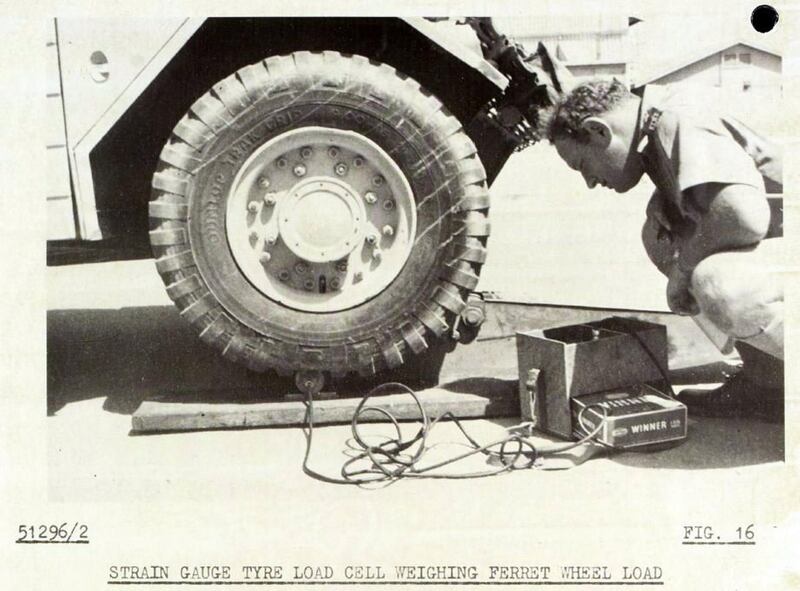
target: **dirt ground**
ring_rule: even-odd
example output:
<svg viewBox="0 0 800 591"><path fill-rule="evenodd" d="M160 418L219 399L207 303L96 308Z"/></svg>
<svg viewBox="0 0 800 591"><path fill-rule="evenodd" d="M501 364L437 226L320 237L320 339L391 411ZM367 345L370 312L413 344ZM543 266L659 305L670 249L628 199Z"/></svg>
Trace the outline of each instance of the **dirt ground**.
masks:
<svg viewBox="0 0 800 591"><path fill-rule="evenodd" d="M163 495L168 488L171 498L198 499L222 498L243 487L344 494L338 487L314 481L302 473L301 466L306 440L300 427L131 436L131 415L147 397L178 391L227 391L242 387L273 394L287 385L274 377L254 375L229 364L203 345L180 318L168 299L150 261L48 268L48 391L47 418L49 494L50 500L66 502L142 499ZM677 448L653 454L582 451L545 463L545 468L466 484L458 481L405 482L391 488L390 496L409 490L438 494L474 486L488 493L532 487L544 492L549 484L606 481L614 475L635 478L638 486L655 487L667 472L753 470L783 459L783 426L751 420L702 420L690 421L688 441ZM445 363L441 374L444 387L470 377L510 384L516 379L516 357L513 337L503 334L502 322L495 320L484 341L458 347ZM326 474L337 475L344 461L350 427L338 426L316 429L311 464ZM727 366L706 349L692 369L684 358L675 376L680 384L702 382L709 387L722 379L721 370ZM475 439L485 442L498 438L516 419L471 419L464 424ZM439 443L431 460L464 449L452 443L462 441L454 425L444 424L436 428L433 440ZM555 325L571 321L567 312L547 307L537 320ZM484 459L476 457L453 469L464 471L488 469ZM519 318L534 318L528 311Z"/></svg>

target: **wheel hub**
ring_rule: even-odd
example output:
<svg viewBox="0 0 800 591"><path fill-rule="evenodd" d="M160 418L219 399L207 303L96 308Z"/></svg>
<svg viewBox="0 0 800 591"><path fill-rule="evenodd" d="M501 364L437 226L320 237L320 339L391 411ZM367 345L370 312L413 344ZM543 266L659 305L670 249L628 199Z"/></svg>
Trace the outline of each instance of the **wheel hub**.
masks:
<svg viewBox="0 0 800 591"><path fill-rule="evenodd" d="M251 284L269 298L296 309L314 312L330 312L350 308L378 295L397 277L408 259L416 231L416 205L408 181L390 156L371 140L354 132L318 127L304 127L282 134L263 145L248 158L234 179L226 210L226 232L233 257Z"/></svg>
<svg viewBox="0 0 800 591"><path fill-rule="evenodd" d="M350 254L360 242L364 229L362 222L367 217L363 203L347 184L325 177L317 177L297 184L280 206L277 212L279 231L288 248L299 258L315 263L324 263L336 261Z"/></svg>

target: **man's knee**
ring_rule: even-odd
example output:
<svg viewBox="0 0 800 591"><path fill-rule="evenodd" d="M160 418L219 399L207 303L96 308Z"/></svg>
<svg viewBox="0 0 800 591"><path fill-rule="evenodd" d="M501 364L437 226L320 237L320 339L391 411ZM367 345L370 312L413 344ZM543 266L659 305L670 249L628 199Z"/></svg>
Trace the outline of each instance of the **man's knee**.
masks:
<svg viewBox="0 0 800 591"><path fill-rule="evenodd" d="M776 309L777 300L773 293L760 289L757 278L742 273L742 269L734 265L726 264L725 257L711 256L697 265L692 274L690 290L701 310L719 329L736 338L747 338L756 334L765 329L780 311Z"/></svg>

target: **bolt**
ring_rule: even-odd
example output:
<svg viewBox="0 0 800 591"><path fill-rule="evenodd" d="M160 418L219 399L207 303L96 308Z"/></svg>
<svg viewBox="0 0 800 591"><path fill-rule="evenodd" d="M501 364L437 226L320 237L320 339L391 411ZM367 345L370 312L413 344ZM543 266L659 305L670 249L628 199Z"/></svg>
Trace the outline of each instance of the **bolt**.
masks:
<svg viewBox="0 0 800 591"><path fill-rule="evenodd" d="M356 156L353 161L353 165L355 168L359 168L363 166L364 160L360 156Z"/></svg>
<svg viewBox="0 0 800 591"><path fill-rule="evenodd" d="M347 174L348 170L347 166L344 162L340 162L335 165L334 169L335 173L339 176L343 176Z"/></svg>
<svg viewBox="0 0 800 591"><path fill-rule="evenodd" d="M277 237L274 235L268 235L265 241L268 246L273 246L275 245L277 241Z"/></svg>
<svg viewBox="0 0 800 591"><path fill-rule="evenodd" d="M248 203L248 211L253 214L256 214L259 210L258 203L254 201Z"/></svg>
<svg viewBox="0 0 800 591"><path fill-rule="evenodd" d="M303 274L307 272L308 270L308 266L305 262L301 261L300 261L295 264L295 271L299 274Z"/></svg>
<svg viewBox="0 0 800 591"><path fill-rule="evenodd" d="M345 261L341 261L337 262L336 266L336 270L339 272L346 272L348 267L348 264L346 260Z"/></svg>
<svg viewBox="0 0 800 591"><path fill-rule="evenodd" d="M330 281L330 285L331 289L338 290L340 287L340 281L339 279L334 277Z"/></svg>
<svg viewBox="0 0 800 591"><path fill-rule="evenodd" d="M254 231L251 231L249 235L250 240L254 241L258 240L259 236L258 232Z"/></svg>
<svg viewBox="0 0 800 591"><path fill-rule="evenodd" d="M276 166L280 169L282 169L286 167L288 163L285 157L279 157L276 161Z"/></svg>
<svg viewBox="0 0 800 591"><path fill-rule="evenodd" d="M263 176L262 176L258 178L258 185L262 188L266 189L270 186L270 182L268 178Z"/></svg>
<svg viewBox="0 0 800 591"><path fill-rule="evenodd" d="M268 252L263 252L259 257L259 261L263 264L269 263L270 259L272 258L270 253Z"/></svg>
<svg viewBox="0 0 800 591"><path fill-rule="evenodd" d="M384 177L380 175L375 175L377 176L373 177L372 182L374 186L379 187L383 185L385 181Z"/></svg>
<svg viewBox="0 0 800 591"><path fill-rule="evenodd" d="M313 290L315 284L314 280L309 278L305 280L303 285L305 290L309 291Z"/></svg>
<svg viewBox="0 0 800 591"><path fill-rule="evenodd" d="M305 146L300 149L300 154L303 159L307 159L310 158L313 152L312 148L309 146Z"/></svg>
<svg viewBox="0 0 800 591"><path fill-rule="evenodd" d="M377 237L376 235L371 233L372 234L368 234L365 238L365 241L370 245L375 245L377 242Z"/></svg>
<svg viewBox="0 0 800 591"><path fill-rule="evenodd" d="M354 282L360 282L363 278L363 273L360 271L356 271L353 276Z"/></svg>
<svg viewBox="0 0 800 591"><path fill-rule="evenodd" d="M394 229L389 225L385 225L382 229L382 231L383 235L388 237L393 236L394 232Z"/></svg>
<svg viewBox="0 0 800 591"><path fill-rule="evenodd" d="M394 201L388 199L383 202L383 209L387 211L390 211L394 209L395 205Z"/></svg>
<svg viewBox="0 0 800 591"><path fill-rule="evenodd" d="M378 263L382 258L382 251L377 248L373 250L372 256L373 260L377 261Z"/></svg>
<svg viewBox="0 0 800 591"><path fill-rule="evenodd" d="M336 158L339 154L339 149L334 146L330 146L328 150L328 155L332 158Z"/></svg>
<svg viewBox="0 0 800 591"><path fill-rule="evenodd" d="M264 201L267 206L271 207L275 205L276 204L276 200L274 196L274 193L267 193L264 197Z"/></svg>
<svg viewBox="0 0 800 591"><path fill-rule="evenodd" d="M369 191L365 193L364 197L365 201L369 204L373 204L377 202L377 197L375 193L370 191Z"/></svg>
<svg viewBox="0 0 800 591"><path fill-rule="evenodd" d="M469 306L462 314L465 325L466 324L473 327L482 324L485 319L485 315L483 311L479 308L475 306Z"/></svg>
<svg viewBox="0 0 800 591"><path fill-rule="evenodd" d="M307 171L306 166L302 164L298 163L293 168L293 172L297 177L301 177L305 175Z"/></svg>
<svg viewBox="0 0 800 591"><path fill-rule="evenodd" d="M279 272L279 278L282 282L286 282L288 281L290 277L290 273L288 270L284 269Z"/></svg>

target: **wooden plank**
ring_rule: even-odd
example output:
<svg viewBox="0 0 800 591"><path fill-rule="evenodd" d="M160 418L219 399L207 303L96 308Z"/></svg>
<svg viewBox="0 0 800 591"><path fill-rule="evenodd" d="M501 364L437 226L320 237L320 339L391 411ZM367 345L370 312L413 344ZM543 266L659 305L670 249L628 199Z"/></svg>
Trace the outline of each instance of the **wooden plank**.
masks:
<svg viewBox="0 0 800 591"><path fill-rule="evenodd" d="M207 400L198 399L198 393L166 396L143 401L132 417L132 432L137 433L284 426L301 426L306 424L307 412L305 402L294 400L239 402L224 402L218 392L208 393ZM423 390L417 393L430 419L451 411L457 418L481 418L520 415L515 381L492 380L480 382L481 393L448 390L439 387ZM315 425L349 424L362 397L349 397L317 400L314 404ZM371 397L367 405L380 407L389 411L399 420L415 420L420 418L419 409L409 394L389 394ZM376 413L366 413L363 417L364 422L385 421L385 417ZM219 402L208 401L216 398Z"/></svg>

